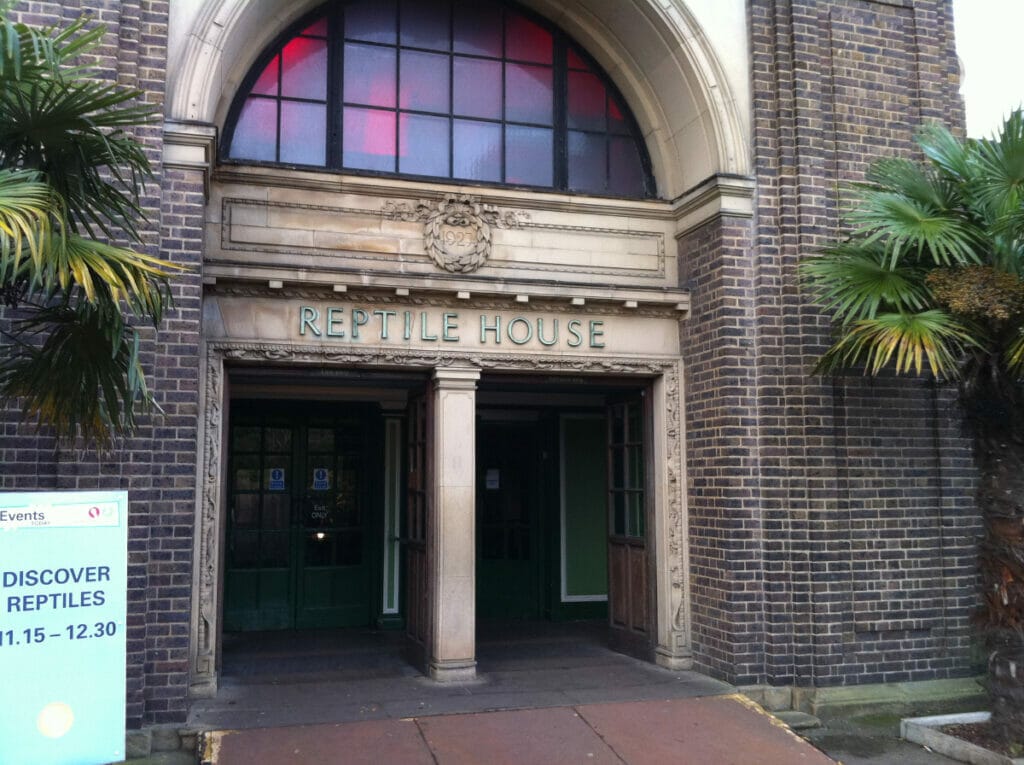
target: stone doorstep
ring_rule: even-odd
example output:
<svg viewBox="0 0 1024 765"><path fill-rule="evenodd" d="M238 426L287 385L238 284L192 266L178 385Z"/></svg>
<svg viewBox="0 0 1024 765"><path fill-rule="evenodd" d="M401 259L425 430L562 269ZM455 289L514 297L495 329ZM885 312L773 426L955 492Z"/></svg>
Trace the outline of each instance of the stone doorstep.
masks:
<svg viewBox="0 0 1024 765"><path fill-rule="evenodd" d="M991 716L988 712L966 713L930 716L902 719L900 726L900 736L906 740L916 743L945 756L974 765L1024 765L1024 758L1015 758L990 751L974 744L941 732L938 728L952 724L969 724L987 721Z"/></svg>
<svg viewBox="0 0 1024 765"><path fill-rule="evenodd" d="M165 752L180 751L193 752L197 751L199 733L195 730L171 726L158 726L126 731L126 739L125 756L127 760L148 757L155 752Z"/></svg>

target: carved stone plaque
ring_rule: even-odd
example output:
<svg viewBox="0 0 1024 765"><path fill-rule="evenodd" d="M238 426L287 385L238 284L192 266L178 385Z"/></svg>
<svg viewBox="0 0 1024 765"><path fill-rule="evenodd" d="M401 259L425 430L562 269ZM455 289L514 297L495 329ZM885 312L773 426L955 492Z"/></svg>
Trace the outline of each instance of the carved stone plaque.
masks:
<svg viewBox="0 0 1024 765"><path fill-rule="evenodd" d="M526 213L515 211L500 213L493 206L485 205L472 197L450 195L435 203L421 202L414 209L410 205L391 202L385 204L383 213L386 218L408 221L424 221L424 244L426 252L439 267L453 273L468 273L474 271L484 264L490 255L492 246L492 226L512 228L519 225L520 220L527 218Z"/></svg>

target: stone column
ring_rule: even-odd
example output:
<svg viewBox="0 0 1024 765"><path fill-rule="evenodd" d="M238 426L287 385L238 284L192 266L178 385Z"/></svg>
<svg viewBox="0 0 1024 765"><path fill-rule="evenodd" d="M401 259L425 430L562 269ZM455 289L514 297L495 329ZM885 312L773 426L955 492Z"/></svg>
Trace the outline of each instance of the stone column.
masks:
<svg viewBox="0 0 1024 765"><path fill-rule="evenodd" d="M448 367L435 369L432 446L432 517L428 527L430 566L432 574L431 601L433 633L429 669L432 679L449 682L473 679L476 673L475 645L475 388L480 376L479 369Z"/></svg>

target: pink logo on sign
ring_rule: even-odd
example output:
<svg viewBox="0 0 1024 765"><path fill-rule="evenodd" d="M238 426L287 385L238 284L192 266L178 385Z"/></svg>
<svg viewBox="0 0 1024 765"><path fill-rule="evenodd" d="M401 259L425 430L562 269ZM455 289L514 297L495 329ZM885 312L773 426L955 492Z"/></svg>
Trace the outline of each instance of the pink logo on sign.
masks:
<svg viewBox="0 0 1024 765"><path fill-rule="evenodd" d="M101 512L98 507L92 507L88 509L88 514L90 518L94 519L99 517Z"/></svg>

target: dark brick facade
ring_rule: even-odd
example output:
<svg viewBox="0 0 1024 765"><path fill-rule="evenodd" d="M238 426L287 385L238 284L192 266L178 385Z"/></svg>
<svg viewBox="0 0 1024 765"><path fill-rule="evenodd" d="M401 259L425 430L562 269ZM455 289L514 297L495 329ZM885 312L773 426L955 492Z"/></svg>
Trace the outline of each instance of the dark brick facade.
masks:
<svg viewBox="0 0 1024 765"><path fill-rule="evenodd" d="M970 455L958 432L949 394L916 381L819 380L808 373L828 334L828 321L808 306L795 274L799 260L838 232L837 182L861 177L870 159L912 149L913 128L929 118L961 124L949 0L748 0L753 82L752 150L757 188L756 217L719 219L687 233L679 242L683 286L691 290L693 308L683 330L694 647L699 669L734 682L811 685L928 679L963 675L971 671L968 615L975 593L973 546L978 524L973 511ZM186 714L195 510L202 294L203 180L198 171L161 168L161 129L155 125L139 131L158 173L146 196L145 249L194 269L175 281L175 308L145 345L152 387L165 416L149 420L110 462L61 447L19 425L16 405L0 413L0 490L127 489L131 492L127 718L130 726L181 721ZM73 18L86 6L110 29L98 65L103 76L145 90L147 102L162 105L166 76L167 0L26 2L25 20L43 24Z"/></svg>
<svg viewBox="0 0 1024 765"><path fill-rule="evenodd" d="M828 320L807 304L795 271L799 260L839 234L839 182L859 179L875 157L914 152L913 133L928 119L962 124L949 2L840 0L834 2L750 0L748 6L752 50L755 171L758 189L755 220L750 232L730 219L707 225L680 240L680 253L694 304L683 341L688 390L688 457L696 655L702 669L735 682L810 686L947 678L971 673L969 614L976 590L973 561L976 526L969 447L959 434L951 395L914 380L819 380L808 375L828 338Z"/></svg>
<svg viewBox="0 0 1024 765"><path fill-rule="evenodd" d="M129 546L128 700L126 713L129 726L183 721L187 705L189 631L198 411L198 350L200 333L202 185L176 171L162 172L162 128L158 117L152 125L136 130L154 167L155 179L148 184L142 202L147 220L141 227L145 251L193 268L174 282L175 305L157 332L148 331L143 351L151 385L164 417L145 419L139 433L108 459L100 459L91 451L59 448L52 438L34 436L32 429L20 427L16 405L0 413L3 438L0 442L0 490L62 490L127 489L130 497ZM130 0L126 2L71 0L63 2L32 2L19 6L24 21L40 25L63 24L85 12L108 29L96 59L97 75L144 92L143 100L162 111L166 74L168 0Z"/></svg>

